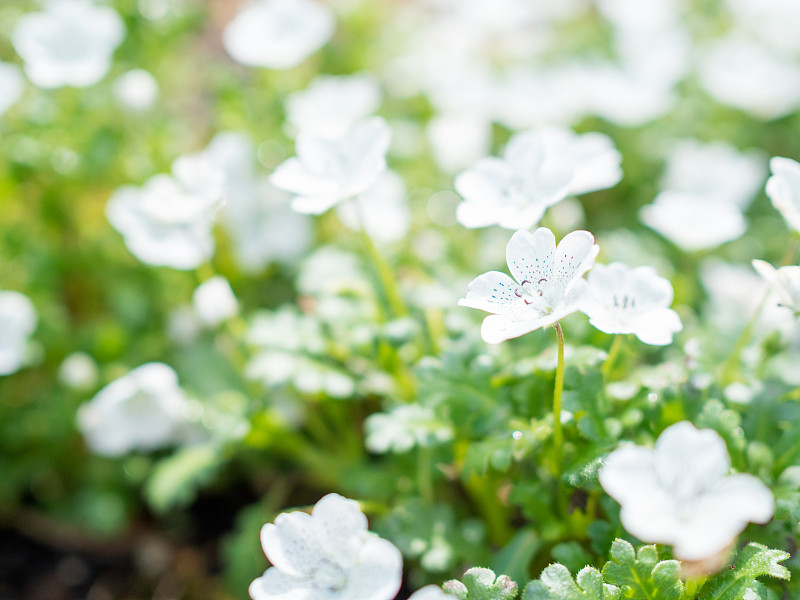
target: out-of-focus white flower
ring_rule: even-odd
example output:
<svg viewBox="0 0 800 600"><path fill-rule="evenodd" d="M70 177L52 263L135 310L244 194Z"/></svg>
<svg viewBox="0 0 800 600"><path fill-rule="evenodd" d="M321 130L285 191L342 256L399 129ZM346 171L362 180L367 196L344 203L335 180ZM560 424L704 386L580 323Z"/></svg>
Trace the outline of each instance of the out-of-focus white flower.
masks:
<svg viewBox="0 0 800 600"><path fill-rule="evenodd" d="M101 80L109 71L113 52L125 36L125 25L118 13L110 6L97 6L88 0L48 0L42 12L28 13L19 18L10 37L16 51L23 58L25 72L32 83L42 88L53 88L68 86L80 88L90 86Z"/></svg>
<svg viewBox="0 0 800 600"><path fill-rule="evenodd" d="M77 414L78 425L84 436L88 445L95 453L107 456L119 456L134 450L151 451L168 445L179 440L179 431L186 421L187 398L179 386L177 375L173 369L164 363L148 363L138 367L104 387L87 403L81 406Z"/></svg>
<svg viewBox="0 0 800 600"><path fill-rule="evenodd" d="M670 151L661 184L663 189L706 197L715 197L731 203L740 209L745 209L763 184L765 173L764 160L759 152L755 150L740 152L734 147L722 141L703 143L698 140L686 139L677 143Z"/></svg>
<svg viewBox="0 0 800 600"><path fill-rule="evenodd" d="M357 74L346 76L320 75L313 79L306 89L289 95L285 105L288 122L298 130L333 138L343 135L358 122L373 114L379 106L381 99L381 93L378 83L374 77L368 74Z"/></svg>
<svg viewBox="0 0 800 600"><path fill-rule="evenodd" d="M301 512L283 513L262 528L261 539L263 550L273 566L250 584L249 593L253 600L278 600L322 598L329 600L391 600L400 588L402 573L402 557L400 551L392 544L367 530L368 523L357 502L345 498L337 494L328 494L315 504L311 515Z"/></svg>
<svg viewBox="0 0 800 600"><path fill-rule="evenodd" d="M154 105L158 97L159 91L159 86L157 81L151 73L143 69L133 69L123 74L114 81L113 90L114 96L122 106L132 111L146 111Z"/></svg>
<svg viewBox="0 0 800 600"><path fill-rule="evenodd" d="M699 68L699 80L705 91L719 103L739 109L761 119L775 119L793 112L800 104L800 64L776 55L758 44L736 37L728 37L711 46L701 60Z"/></svg>
<svg viewBox="0 0 800 600"><path fill-rule="evenodd" d="M323 3L315 0L258 0L244 7L223 31L223 45L233 59L243 65L276 69L289 69L299 64L329 41L335 29L335 17L330 8Z"/></svg>
<svg viewBox="0 0 800 600"><path fill-rule="evenodd" d="M587 276L588 290L585 305L580 309L590 317L590 324L604 332L612 334L635 334L644 344L665 345L671 343L674 334L682 330L682 325L678 314L670 308L673 298L673 288L668 280L659 276L652 267L632 268L617 262L606 265L596 264Z"/></svg>
<svg viewBox="0 0 800 600"><path fill-rule="evenodd" d="M800 163L791 159L780 157L773 157L770 161L770 167L772 175L768 180L766 186L766 192L775 208L779 211L791 228L800 232Z"/></svg>
<svg viewBox="0 0 800 600"><path fill-rule="evenodd" d="M387 170L382 173L374 184L351 201L341 203L336 207L337 213L344 224L351 229L358 230L362 225L371 238L381 243L390 243L403 239L408 232L411 222L411 216L406 196L406 187L401 177L393 171Z"/></svg>
<svg viewBox="0 0 800 600"><path fill-rule="evenodd" d="M238 302L229 283L224 277L215 276L200 284L194 291L192 299L193 308L200 321L206 325L213 327L236 315L238 311Z"/></svg>
<svg viewBox="0 0 800 600"><path fill-rule="evenodd" d="M428 123L426 129L426 136L435 162L444 173L451 173L466 168L488 153L491 140L491 123L484 118L467 113L462 114L454 113L446 113L433 117Z"/></svg>
<svg viewBox="0 0 800 600"><path fill-rule="evenodd" d="M453 595L445 593L440 586L431 584L420 589L413 593L409 598L409 600L452 600Z"/></svg>
<svg viewBox="0 0 800 600"><path fill-rule="evenodd" d="M222 222L229 231L235 259L242 269L249 272L257 271L271 262L292 263L307 251L312 234L309 216L299 214L290 208L291 194L274 187L267 179L256 172L256 149L251 139L244 134L227 130L216 135L203 153L213 165L220 168L225 174L225 192L226 206L222 214Z"/></svg>
<svg viewBox="0 0 800 600"><path fill-rule="evenodd" d="M459 304L493 313L484 319L480 334L485 342L495 344L553 324L562 318L578 310L586 294L587 285L582 276L593 265L599 249L590 233L585 231L576 231L565 236L557 246L552 232L546 228L539 228L533 233L522 230L516 232L509 241L506 250L507 264L516 282L504 273L492 271L478 277L469 284L466 297L460 300Z"/></svg>
<svg viewBox="0 0 800 600"><path fill-rule="evenodd" d="M0 291L0 376L12 374L24 366L28 357L28 345L29 339L36 326L37 320L36 310L28 297L20 292L12 291Z"/></svg>
<svg viewBox="0 0 800 600"><path fill-rule="evenodd" d="M374 117L359 123L341 137L330 139L312 133L300 132L296 140L296 156L281 163L269 179L276 187L293 193L292 208L302 213L320 214L328 210L341 200L363 192L372 185L386 168L385 156L389 146L391 135L389 127L381 117Z"/></svg>
<svg viewBox="0 0 800 600"><path fill-rule="evenodd" d="M458 206L456 214L458 221L466 227L477 228L496 224L508 229L529 228L537 224L547 208L565 198L569 192L573 171L572 164L560 155L549 152L543 137L535 132L527 132L513 136L505 148L502 158L490 157L479 160L472 168L458 175L455 180L455 188L464 199Z"/></svg>
<svg viewBox="0 0 800 600"><path fill-rule="evenodd" d="M376 413L369 416L365 421L365 445L368 450L378 453L385 453L389 451L400 453L405 452L416 446L429 446L450 440L453 436L453 431L450 424L437 419L434 413L431 409L417 405L402 405L386 413Z"/></svg>
<svg viewBox="0 0 800 600"><path fill-rule="evenodd" d="M19 100L23 93L25 86L24 79L20 70L17 66L11 63L0 62L0 117L13 105Z"/></svg>
<svg viewBox="0 0 800 600"><path fill-rule="evenodd" d="M609 455L599 473L599 480L606 492L621 504L621 522L629 533L644 541L673 545L675 558L692 561L708 558L726 549L746 526L748 522L765 523L771 518L774 510L774 498L769 489L757 478L748 474L729 474L730 460L724 440L713 430L699 430L688 422L680 422L666 429L657 440L654 449L631 445L620 447Z"/></svg>
<svg viewBox="0 0 800 600"><path fill-rule="evenodd" d="M741 236L746 230L746 221L740 209L730 202L717 197L671 191L660 192L652 204L641 207L639 214L641 221L682 249L690 252L713 248Z"/></svg>
<svg viewBox="0 0 800 600"><path fill-rule="evenodd" d="M222 191L225 178L223 173L201 155L186 155L173 162L173 175L160 174L151 178L140 188L124 186L116 190L106 206L106 215L113 227L122 234L127 247L138 259L147 264L184 270L196 268L211 257L214 251L214 242L211 231L216 214L223 203Z"/></svg>
<svg viewBox="0 0 800 600"><path fill-rule="evenodd" d="M66 357L62 362L58 371L58 378L61 383L70 388L77 390L86 390L95 386L98 378L98 370L97 365L91 356L82 352L75 352Z"/></svg>
<svg viewBox="0 0 800 600"><path fill-rule="evenodd" d="M762 260L753 260L752 264L756 271L761 275L771 288L777 295L780 301L780 305L790 309L796 314L800 312L800 266L786 266L776 269L770 264Z"/></svg>
<svg viewBox="0 0 800 600"><path fill-rule="evenodd" d="M746 29L756 34L761 42L789 56L800 54L800 39L797 35L796 25L800 20L800 4L792 0L727 0L725 3L735 18L740 29Z"/></svg>

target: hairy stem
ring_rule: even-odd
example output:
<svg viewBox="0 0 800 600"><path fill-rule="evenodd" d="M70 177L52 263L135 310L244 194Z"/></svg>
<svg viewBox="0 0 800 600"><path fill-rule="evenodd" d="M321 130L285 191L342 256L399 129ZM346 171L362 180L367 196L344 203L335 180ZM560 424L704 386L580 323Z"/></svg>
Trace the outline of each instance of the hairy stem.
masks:
<svg viewBox="0 0 800 600"><path fill-rule="evenodd" d="M556 481L558 503L562 513L566 514L566 501L561 480L563 469L563 432L561 420L561 410L564 375L564 337L562 329L559 322L556 322L554 326L556 331L558 344L558 356L553 399L553 421L554 467L554 473Z"/></svg>

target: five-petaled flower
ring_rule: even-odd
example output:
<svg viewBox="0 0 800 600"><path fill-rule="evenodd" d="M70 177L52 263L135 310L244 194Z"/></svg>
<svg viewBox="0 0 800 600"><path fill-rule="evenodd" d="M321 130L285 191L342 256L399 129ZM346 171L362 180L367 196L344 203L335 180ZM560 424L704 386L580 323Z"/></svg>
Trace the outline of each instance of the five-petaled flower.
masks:
<svg viewBox="0 0 800 600"><path fill-rule="evenodd" d="M335 494L328 494L316 503L310 515L300 511L282 514L262 528L261 541L265 553L274 566L252 582L249 591L252 600L391 600L399 590L402 573L402 556L394 545L367 530L367 520L356 502Z"/></svg>
<svg viewBox="0 0 800 600"><path fill-rule="evenodd" d="M796 314L800 313L800 266L784 266L776 269L770 264L762 260L753 260L752 264L756 271L761 275L771 288L778 296L780 301L779 304L794 311Z"/></svg>
<svg viewBox="0 0 800 600"><path fill-rule="evenodd" d="M792 159L780 157L773 157L770 161L770 167L772 175L766 183L766 193L770 198L774 207L780 212L790 227L800 232L800 163Z"/></svg>
<svg viewBox="0 0 800 600"><path fill-rule="evenodd" d="M711 557L725 550L746 526L748 522L765 523L771 519L774 509L774 499L770 490L755 476L747 474L729 474L730 461L725 442L719 434L709 429L699 430L687 420L668 427L657 440L654 449L632 445L620 447L609 455L599 474L599 480L605 491L621 504L620 519L626 530L643 541L674 545L674 556L680 560L697 561Z"/></svg>
<svg viewBox="0 0 800 600"><path fill-rule="evenodd" d="M587 283L581 276L593 266L599 247L594 242L594 237L588 231L576 231L566 235L556 247L555 235L548 228L539 228L533 233L523 230L517 231L509 241L506 251L507 264L516 282L504 273L492 271L479 276L469 284L466 297L459 301L459 305L480 309L492 313L484 319L481 331L482 338L488 343L495 344L553 324L579 309L587 290Z"/></svg>

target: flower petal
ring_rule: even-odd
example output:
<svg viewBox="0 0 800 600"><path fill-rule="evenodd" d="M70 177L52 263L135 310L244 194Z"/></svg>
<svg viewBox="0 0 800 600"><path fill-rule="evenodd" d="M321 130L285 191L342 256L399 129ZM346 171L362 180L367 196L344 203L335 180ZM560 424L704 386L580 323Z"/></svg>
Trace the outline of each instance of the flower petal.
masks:
<svg viewBox="0 0 800 600"><path fill-rule="evenodd" d="M250 585L248 590L250 597L254 600L318 600L310 580L306 579L296 578L273 567L268 569L262 576L254 580Z"/></svg>
<svg viewBox="0 0 800 600"><path fill-rule="evenodd" d="M492 344L496 344L525 334L536 329L552 324L556 321L548 317L523 320L517 319L513 317L502 315L490 315L485 318L482 324L481 331L482 339L487 343Z"/></svg>
<svg viewBox="0 0 800 600"><path fill-rule="evenodd" d="M555 236L549 229L542 227L531 233L524 230L520 230L514 233L507 245L506 252L506 258L509 269L516 280L522 284L529 282L536 289L541 289L543 284L550 283L553 276L553 260L556 250Z"/></svg>
<svg viewBox="0 0 800 600"><path fill-rule="evenodd" d="M459 305L484 310L491 313L513 317L518 319L524 315L535 315L519 295L522 291L516 283L506 274L496 271L490 271L476 278L469 284L466 297L458 301Z"/></svg>

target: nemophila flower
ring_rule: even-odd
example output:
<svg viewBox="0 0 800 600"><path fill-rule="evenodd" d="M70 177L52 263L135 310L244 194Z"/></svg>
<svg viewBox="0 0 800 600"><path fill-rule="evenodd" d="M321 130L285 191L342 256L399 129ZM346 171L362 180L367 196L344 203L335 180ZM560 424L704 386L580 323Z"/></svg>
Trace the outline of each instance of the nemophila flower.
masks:
<svg viewBox="0 0 800 600"><path fill-rule="evenodd" d="M797 35L796 25L800 20L800 4L792 0L726 0L725 5L732 14L739 27L755 34L761 42L788 56L797 56L800 52L800 39Z"/></svg>
<svg viewBox="0 0 800 600"><path fill-rule="evenodd" d="M25 72L32 83L41 88L55 88L65 86L81 88L93 85L102 79L110 69L113 52L125 36L125 25L118 13L109 6L99 6L88 0L50 0L45 3L43 12L28 13L18 19L11 36L12 45L23 60Z"/></svg>
<svg viewBox="0 0 800 600"><path fill-rule="evenodd" d="M413 593L409 598L409 600L453 600L453 594L446 594L440 586L436 585L428 585Z"/></svg>
<svg viewBox="0 0 800 600"><path fill-rule="evenodd" d="M149 451L164 447L180 440L181 429L187 421L186 412L187 398L178 384L178 377L174 370L166 364L154 362L141 365L101 389L92 400L80 407L77 417L78 425L92 451L105 456L119 456L134 450Z"/></svg>
<svg viewBox="0 0 800 600"><path fill-rule="evenodd" d="M106 206L106 215L113 227L123 235L126 246L138 259L147 264L184 270L196 268L211 257L215 247L211 231L215 217L223 202L224 173L212 165L202 155L183 156L173 163L173 175L160 174L149 179L142 187L124 186L116 190Z"/></svg>
<svg viewBox="0 0 800 600"><path fill-rule="evenodd" d="M235 260L242 270L249 272L258 271L271 262L291 264L306 252L311 240L311 222L309 217L293 211L290 206L291 194L272 185L266 176L259 174L256 168L256 148L251 138L239 132L226 131L216 134L203 153L210 163L222 170L225 175L224 193L226 205L221 215L222 223L228 230Z"/></svg>
<svg viewBox="0 0 800 600"><path fill-rule="evenodd" d="M371 186L352 200L341 203L336 207L337 213L343 224L354 230L364 229L373 240L380 243L391 243L403 239L408 232L411 224L411 214L408 204L405 183L395 171L385 170Z"/></svg>
<svg viewBox="0 0 800 600"><path fill-rule="evenodd" d="M335 16L326 4L313 0L258 0L245 6L225 28L222 39L225 49L235 61L246 66L276 69L288 69L298 65L330 40L335 28Z"/></svg>
<svg viewBox="0 0 800 600"><path fill-rule="evenodd" d="M216 326L234 316L238 313L238 302L228 281L224 277L216 276L203 282L194 290L192 298L192 305L195 313L200 321L207 326Z"/></svg>
<svg viewBox="0 0 800 600"><path fill-rule="evenodd" d="M780 157L773 157L770 161L770 168L772 175L768 180L766 186L766 192L775 208L780 212L791 228L800 232L800 163L792 159Z"/></svg>
<svg viewBox="0 0 800 600"><path fill-rule="evenodd" d="M36 326L37 320L37 314L33 304L27 296L19 292L13 291L0 291L0 376L12 374L24 366L28 357L28 349L29 339Z"/></svg>
<svg viewBox="0 0 800 600"><path fill-rule="evenodd" d="M776 269L770 264L762 260L753 260L752 265L761 276L765 279L769 286L778 296L780 305L790 309L796 314L800 313L800 266L786 266Z"/></svg>
<svg viewBox="0 0 800 600"><path fill-rule="evenodd" d="M356 74L347 76L320 75L313 79L306 89L288 96L285 104L287 121L299 131L311 132L327 137L336 137L344 134L358 122L372 115L377 109L381 100L381 92L377 80L369 74Z"/></svg>
<svg viewBox="0 0 800 600"><path fill-rule="evenodd" d="M10 63L0 62L0 117L21 98L25 87L24 79L20 70L16 65Z"/></svg>
<svg viewBox="0 0 800 600"><path fill-rule="evenodd" d="M74 352L65 358L59 367L58 374L58 380L65 386L75 390L87 390L94 387L98 378L98 366L91 356L82 352Z"/></svg>
<svg viewBox="0 0 800 600"><path fill-rule="evenodd" d="M158 97L159 91L159 86L157 81L151 73L143 69L133 69L123 74L115 80L113 87L113 93L116 99L124 108L135 112L146 111L154 105Z"/></svg>
<svg viewBox="0 0 800 600"><path fill-rule="evenodd" d="M402 557L400 551L392 544L367 530L368 523L357 502L345 498L337 494L329 494L318 501L310 515L304 512L283 513L262 528L261 539L263 550L273 566L250 584L249 593L253 600L392 600L400 588L402 573Z"/></svg>
<svg viewBox="0 0 800 600"><path fill-rule="evenodd" d="M513 136L504 150L502 158L492 157L481 159L470 169L457 176L455 180L456 191L465 199L457 207L456 219L466 227L475 228L496 225L509 229L529 228L538 223L547 208L565 198L569 192L573 171L571 163L561 156L548 151L545 141L540 135L530 132Z"/></svg>
<svg viewBox="0 0 800 600"><path fill-rule="evenodd" d="M300 132L296 139L296 156L285 161L278 166L270 178L272 184L295 195L291 207L301 213L320 214L328 210L341 200L363 192L372 185L386 168L385 156L390 144L391 132L385 121L379 117L373 117L359 123L343 135L335 138L326 138L313 133Z"/></svg>
<svg viewBox="0 0 800 600"><path fill-rule="evenodd" d="M741 209L731 202L713 195L705 195L667 190L659 193L652 204L641 207L639 217L643 223L663 236L680 248L690 252L713 248L738 238L745 232L747 224Z"/></svg>
<svg viewBox="0 0 800 600"><path fill-rule="evenodd" d="M405 452L416 446L428 446L438 444L452 439L453 435L452 425L439 419L438 420L432 409L413 404L399 406L387 413L376 413L369 416L365 421L365 445L368 450L378 453L385 453L390 451L400 453Z"/></svg>
<svg viewBox="0 0 800 600"><path fill-rule="evenodd" d="M602 331L612 334L635 334L644 344L665 345L671 343L674 334L682 330L682 324L677 313L669 307L673 299L673 288L668 280L659 276L652 267L631 268L621 263L616 262L608 265L595 265L587 276L588 290L586 301L581 310L589 316L591 324Z"/></svg>
<svg viewBox="0 0 800 600"><path fill-rule="evenodd" d="M504 273L492 271L478 277L469 284L466 297L459 300L459 305L481 309L493 314L484 319L480 334L485 342L495 344L553 324L579 309L587 290L587 285L582 276L593 265L599 249L590 233L585 231L576 231L565 236L557 246L553 233L548 228L539 228L533 233L522 230L516 232L509 241L506 250L507 264L516 282Z"/></svg>
<svg viewBox="0 0 800 600"><path fill-rule="evenodd" d="M725 442L719 434L710 429L700 430L686 421L668 427L657 440L654 449L631 445L622 446L609 455L599 473L599 480L605 491L621 504L620 518L626 530L643 541L674 545L674 554L679 560L696 561L711 557L725 550L749 522L764 523L771 519L774 509L774 498L769 489L757 478L748 474L729 474L730 461Z"/></svg>

